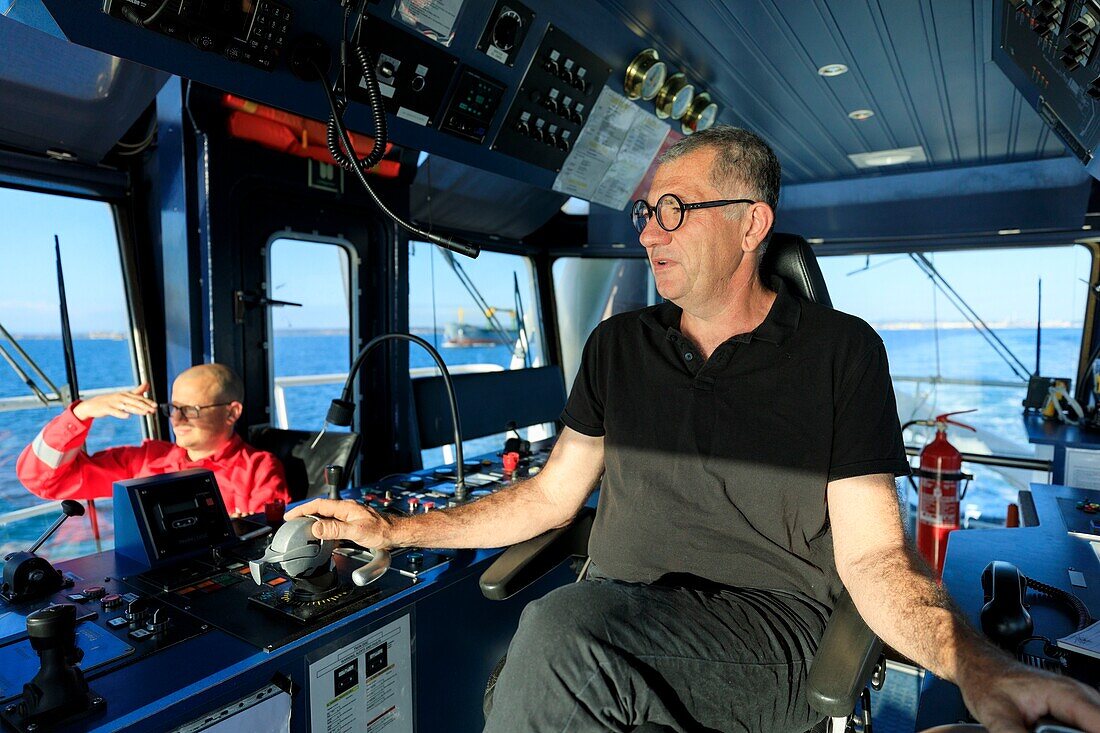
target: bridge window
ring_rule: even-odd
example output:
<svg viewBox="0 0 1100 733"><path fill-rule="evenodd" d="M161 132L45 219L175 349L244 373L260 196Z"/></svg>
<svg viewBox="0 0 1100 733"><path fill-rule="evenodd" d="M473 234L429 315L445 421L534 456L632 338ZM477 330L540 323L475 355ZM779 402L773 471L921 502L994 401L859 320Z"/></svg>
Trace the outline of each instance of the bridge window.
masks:
<svg viewBox="0 0 1100 733"><path fill-rule="evenodd" d="M54 236L59 239L80 397L134 387L139 379L119 243L112 207L107 203L47 194L0 188L0 312L0 468L0 556L16 549L25 549L59 514L58 510L30 494L18 481L15 470L17 458L46 422L63 411L69 393L62 340ZM114 445L140 443L145 434L142 420L99 419L88 437L87 450L94 452ZM90 530L90 518L70 519L48 549L53 560L97 551ZM104 524L110 513L100 511L99 518Z"/></svg>
<svg viewBox="0 0 1100 733"><path fill-rule="evenodd" d="M594 258L562 257L554 261L552 272L563 368L567 389L571 387L580 365L581 352L588 336L598 323L615 314L648 306L660 302L646 258Z"/></svg>
<svg viewBox="0 0 1100 733"><path fill-rule="evenodd" d="M469 260L424 242L409 242L409 330L433 344L452 373L495 371L545 366L541 314L534 270L530 258L518 255L485 251L475 260ZM434 375L437 371L430 356L420 348L409 347L411 378ZM465 454L471 456L500 449L507 435L503 433L463 442ZM421 451L424 465L431 466L452 461L454 457L449 446ZM519 430L524 439L535 440L550 436L551 426L532 426Z"/></svg>
<svg viewBox="0 0 1100 733"><path fill-rule="evenodd" d="M1028 376L1036 369L1036 329L1039 283L1042 279L1042 339L1040 373L1045 376L1076 378L1093 260L1088 249L1081 246L1053 247L818 257L835 307L863 318L876 328L887 348L901 422L927 418L943 413L976 408L976 412L955 418L978 429L976 434L958 428L948 437L962 452L1009 456L1037 457L1035 446L1028 444L1021 416ZM1017 501L1017 491L1032 481L1047 481L1047 474L968 463L964 469L976 477L961 506L973 526L1003 522L1007 504ZM930 428L915 427L906 431L906 445L922 445L933 436Z"/></svg>
<svg viewBox="0 0 1100 733"><path fill-rule="evenodd" d="M268 298L301 305L276 305L269 309L270 317L272 376L271 424L277 428L315 431L321 429L329 403L340 392L350 366L352 329L353 251L348 243L317 238L279 237L269 243Z"/></svg>

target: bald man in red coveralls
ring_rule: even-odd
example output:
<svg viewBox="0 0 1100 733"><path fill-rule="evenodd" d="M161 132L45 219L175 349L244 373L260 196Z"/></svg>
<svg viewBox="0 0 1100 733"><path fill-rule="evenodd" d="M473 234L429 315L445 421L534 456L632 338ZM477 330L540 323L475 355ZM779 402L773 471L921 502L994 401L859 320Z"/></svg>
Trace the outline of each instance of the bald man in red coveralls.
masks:
<svg viewBox="0 0 1100 733"><path fill-rule="evenodd" d="M103 395L76 402L47 424L20 456L16 475L31 492L46 499L91 499L111 496L116 481L196 468L210 469L214 474L229 513L238 516L263 511L265 503L277 499L290 500L282 465L275 456L247 445L233 430L242 412L243 389L240 378L229 368L219 364L205 364L183 371L172 386L172 402L159 408L170 416L176 441L145 440L140 446L115 447L88 456L82 449L94 418L106 417L125 418L152 414L159 406L145 395L150 386L144 383L133 390Z"/></svg>

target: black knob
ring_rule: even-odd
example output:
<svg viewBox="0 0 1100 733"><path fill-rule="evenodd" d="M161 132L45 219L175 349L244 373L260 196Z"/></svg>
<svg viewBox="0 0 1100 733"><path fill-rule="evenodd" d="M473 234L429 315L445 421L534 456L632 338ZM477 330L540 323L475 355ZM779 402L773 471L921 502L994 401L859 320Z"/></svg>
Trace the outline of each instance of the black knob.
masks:
<svg viewBox="0 0 1100 733"><path fill-rule="evenodd" d="M34 647L41 648L36 644L36 640L63 640L71 637L75 634L76 618L76 607L71 604L56 604L34 612L28 615L26 619L27 633Z"/></svg>
<svg viewBox="0 0 1100 733"><path fill-rule="evenodd" d="M83 516L85 513L85 507L78 501L69 499L62 501L62 509L64 514L69 517L74 516Z"/></svg>
<svg viewBox="0 0 1100 733"><path fill-rule="evenodd" d="M392 63L388 61L381 61L378 65L378 75L383 78L390 79L395 75L395 69Z"/></svg>
<svg viewBox="0 0 1100 733"><path fill-rule="evenodd" d="M169 619L165 608L158 608L152 615L151 619L146 625L146 630L154 634L162 634L168 629Z"/></svg>
<svg viewBox="0 0 1100 733"><path fill-rule="evenodd" d="M148 610L144 608L144 602L140 598L132 601L128 604L124 615L128 622L131 628L136 628L141 625L148 614Z"/></svg>
<svg viewBox="0 0 1100 733"><path fill-rule="evenodd" d="M324 481L328 491L328 499L340 499L340 492L343 482L343 469L341 465L331 464L324 467Z"/></svg>
<svg viewBox="0 0 1100 733"><path fill-rule="evenodd" d="M324 479L326 486L334 486L338 487L341 485L343 476L343 467L337 464L330 464L325 466L324 471Z"/></svg>

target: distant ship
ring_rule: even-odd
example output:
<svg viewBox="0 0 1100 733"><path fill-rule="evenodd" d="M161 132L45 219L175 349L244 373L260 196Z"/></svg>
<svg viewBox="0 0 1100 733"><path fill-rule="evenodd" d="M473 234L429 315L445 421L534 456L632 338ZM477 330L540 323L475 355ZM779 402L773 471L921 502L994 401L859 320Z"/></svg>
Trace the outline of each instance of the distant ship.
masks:
<svg viewBox="0 0 1100 733"><path fill-rule="evenodd" d="M491 318L498 313L510 314L512 318L511 328L502 332L493 328L489 325L481 326L475 326L464 322L464 308L458 308L458 320L445 325L442 346L447 348L460 347L481 347L503 345L509 346L513 345L518 337L518 328L515 322L515 311L491 308L486 313L486 318Z"/></svg>
<svg viewBox="0 0 1100 733"><path fill-rule="evenodd" d="M460 347L477 347L502 345L502 339L499 333L488 327L475 326L463 323L450 323L445 326L442 346L447 348ZM513 342L515 338L514 334L508 334Z"/></svg>

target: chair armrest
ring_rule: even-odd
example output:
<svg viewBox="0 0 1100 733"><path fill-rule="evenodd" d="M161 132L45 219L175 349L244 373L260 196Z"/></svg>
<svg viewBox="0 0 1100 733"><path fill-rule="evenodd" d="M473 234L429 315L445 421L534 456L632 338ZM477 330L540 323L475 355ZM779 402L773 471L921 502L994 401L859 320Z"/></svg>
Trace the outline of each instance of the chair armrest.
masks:
<svg viewBox="0 0 1100 733"><path fill-rule="evenodd" d="M595 512L587 507L582 509L570 525L551 530L536 537L508 548L481 576L480 585L483 595L491 600L506 600L550 572L570 556L587 555L588 540Z"/></svg>
<svg viewBox="0 0 1100 733"><path fill-rule="evenodd" d="M839 598L823 635L808 675L808 702L813 709L827 717L845 717L851 714L862 691L867 684L881 654L882 643L861 618L846 590Z"/></svg>

